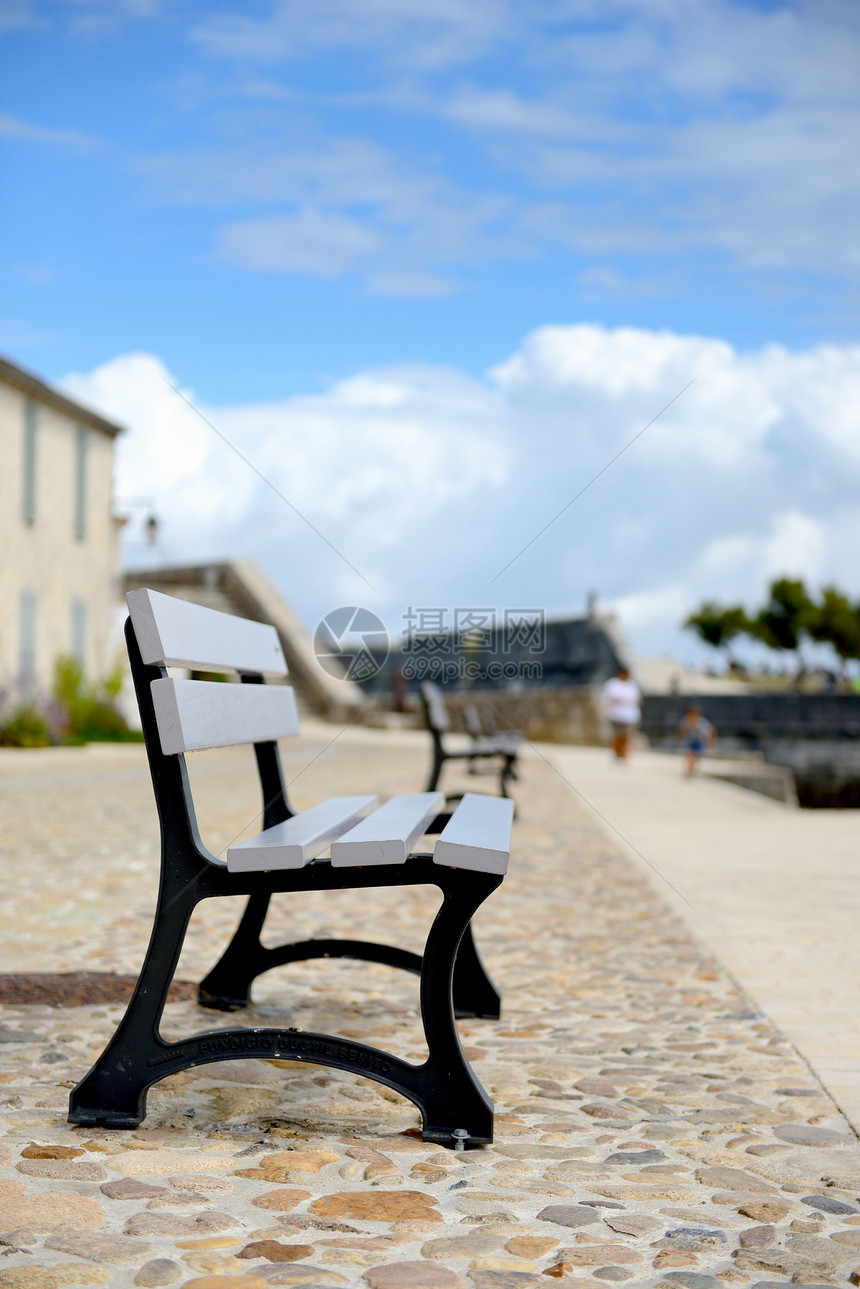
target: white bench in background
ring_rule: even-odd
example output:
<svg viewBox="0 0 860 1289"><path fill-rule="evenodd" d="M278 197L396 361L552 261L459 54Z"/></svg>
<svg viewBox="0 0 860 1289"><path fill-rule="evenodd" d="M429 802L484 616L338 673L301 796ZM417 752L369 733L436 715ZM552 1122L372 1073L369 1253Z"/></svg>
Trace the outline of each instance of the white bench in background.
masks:
<svg viewBox="0 0 860 1289"><path fill-rule="evenodd" d="M154 1083L189 1066L231 1058L288 1058L350 1070L385 1084L412 1100L422 1113L424 1138L455 1146L493 1140L493 1106L464 1056L455 1028L455 1014L498 1017L501 1003L476 951L469 924L476 909L502 881L508 865L512 817L511 801L467 794L453 813L446 813L443 795L436 790L396 797L380 806L375 795L335 797L300 813L293 812L286 793L276 740L300 732L293 692L281 682L287 670L275 629L147 590L129 592L126 636L162 833L161 883L149 948L129 1007L109 1045L69 1098L71 1123L134 1128L145 1115L147 1089ZM202 1033L171 1043L160 1035L160 1022L193 908L201 899L241 894L250 897L231 943L198 988L201 1005L231 1012L249 1005L252 980L271 968L311 957L354 957L419 973L422 1016L429 1056L417 1067L383 1051L325 1034L250 1026ZM402 886L436 884L445 896L420 956L393 946L355 939L313 939L266 949L260 938L272 893ZM253 743L264 804L261 833L229 847L223 862L206 849L199 834L185 757L190 751ZM241 684L174 678L167 668L238 674ZM435 848L414 852L416 841L437 834ZM355 918L360 925L367 915L367 899Z"/></svg>
<svg viewBox="0 0 860 1289"><path fill-rule="evenodd" d="M508 797L508 782L518 779L517 758L523 735L515 731L485 735L481 729L479 716L473 705L465 709L464 716L472 742L466 748L455 748L445 741L450 732L451 723L442 692L434 682L424 681L419 688L427 727L431 735L433 747L433 762L426 790L434 790L438 785L443 766L447 760L468 760L470 773L477 773L475 761L491 759L498 767L501 797Z"/></svg>

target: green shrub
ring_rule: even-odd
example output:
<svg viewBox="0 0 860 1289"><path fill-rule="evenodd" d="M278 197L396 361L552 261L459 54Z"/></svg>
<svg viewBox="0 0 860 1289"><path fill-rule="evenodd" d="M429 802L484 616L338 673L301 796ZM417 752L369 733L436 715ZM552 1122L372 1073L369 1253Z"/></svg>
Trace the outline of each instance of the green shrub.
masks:
<svg viewBox="0 0 860 1289"><path fill-rule="evenodd" d="M103 741L107 742L118 741L136 741L143 737L140 732L130 730L122 714L112 702L97 698L92 698L86 704L81 722L75 731L84 742Z"/></svg>
<svg viewBox="0 0 860 1289"><path fill-rule="evenodd" d="M70 720L74 718L82 702L83 670L81 663L72 656L61 655L56 659L54 669L53 696L63 709Z"/></svg>
<svg viewBox="0 0 860 1289"><path fill-rule="evenodd" d="M58 742L58 732L52 725L47 715L33 701L22 701L0 720L0 746L30 748L47 746Z"/></svg>
<svg viewBox="0 0 860 1289"><path fill-rule="evenodd" d="M65 741L75 744L97 741L139 741L142 737L139 731L130 730L115 702L122 686L122 671L118 665L101 685L91 686L86 684L82 667L79 661L69 656L61 656L56 659L53 693L65 717Z"/></svg>
<svg viewBox="0 0 860 1289"><path fill-rule="evenodd" d="M107 679L96 685L87 685L81 664L71 656L59 656L55 663L52 701L46 701L20 684L0 692L0 746L31 748L60 744L81 745L90 742L111 742L142 741L142 733L129 728L116 702L122 683L122 670L118 665Z"/></svg>

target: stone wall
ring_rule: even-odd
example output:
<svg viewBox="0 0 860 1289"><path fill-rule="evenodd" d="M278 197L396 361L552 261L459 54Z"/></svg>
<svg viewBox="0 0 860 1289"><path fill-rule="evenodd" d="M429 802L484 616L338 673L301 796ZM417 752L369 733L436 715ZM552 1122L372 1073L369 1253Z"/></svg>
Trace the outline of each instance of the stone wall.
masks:
<svg viewBox="0 0 860 1289"><path fill-rule="evenodd" d="M507 691L483 691L445 692L445 702L455 731L464 732L463 709L471 705L477 709L487 732L494 728L500 732L512 728L518 730L530 741L553 742L581 745L594 745L606 742L606 732L600 708L599 688L586 687L568 688L550 688L546 687L517 692Z"/></svg>
<svg viewBox="0 0 860 1289"><path fill-rule="evenodd" d="M695 703L718 730L720 754L758 752L769 764L786 767L794 776L799 804L805 807L860 808L860 694L809 694L785 692L762 694L696 696ZM677 695L647 697L643 706L643 731L654 748L676 747L675 730L691 698Z"/></svg>
<svg viewBox="0 0 860 1289"><path fill-rule="evenodd" d="M644 699L642 729L652 746L674 745L675 729L692 701L716 727L723 745L727 745L730 739L735 746L756 750L760 749L764 740L854 741L860 738L860 694L809 694L787 691L774 693L753 693L741 695L697 695L694 700L685 695L649 695Z"/></svg>

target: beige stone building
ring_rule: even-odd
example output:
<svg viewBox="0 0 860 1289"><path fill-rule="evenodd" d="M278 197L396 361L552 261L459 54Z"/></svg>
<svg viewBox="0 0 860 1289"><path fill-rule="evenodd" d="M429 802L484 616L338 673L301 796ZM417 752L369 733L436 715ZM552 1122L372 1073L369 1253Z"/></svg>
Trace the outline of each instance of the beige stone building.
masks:
<svg viewBox="0 0 860 1289"><path fill-rule="evenodd" d="M121 429L10 361L0 358L0 655L0 684L21 681L27 687L50 688L55 657L63 653L78 657L90 677L102 676L112 665L116 640L112 619L119 596L119 521L112 511L114 441Z"/></svg>

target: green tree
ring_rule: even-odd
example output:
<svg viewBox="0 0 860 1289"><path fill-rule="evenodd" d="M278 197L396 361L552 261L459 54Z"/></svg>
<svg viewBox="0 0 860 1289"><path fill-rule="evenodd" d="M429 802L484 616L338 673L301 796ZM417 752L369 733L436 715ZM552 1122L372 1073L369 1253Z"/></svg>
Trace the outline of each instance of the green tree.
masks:
<svg viewBox="0 0 860 1289"><path fill-rule="evenodd" d="M769 600L752 622L752 634L769 648L782 651L799 651L803 635L809 635L816 616L816 609L801 579L780 578L773 581L769 588Z"/></svg>
<svg viewBox="0 0 860 1289"><path fill-rule="evenodd" d="M683 628L694 630L704 642L715 648L724 648L730 656L730 642L739 635L749 632L750 626L744 609L739 606L724 607L712 601L706 601L684 621Z"/></svg>
<svg viewBox="0 0 860 1289"><path fill-rule="evenodd" d="M809 636L818 641L830 644L843 662L849 659L860 659L860 604L852 604L848 598L833 585L822 588L820 604L816 605L813 619L809 627Z"/></svg>

